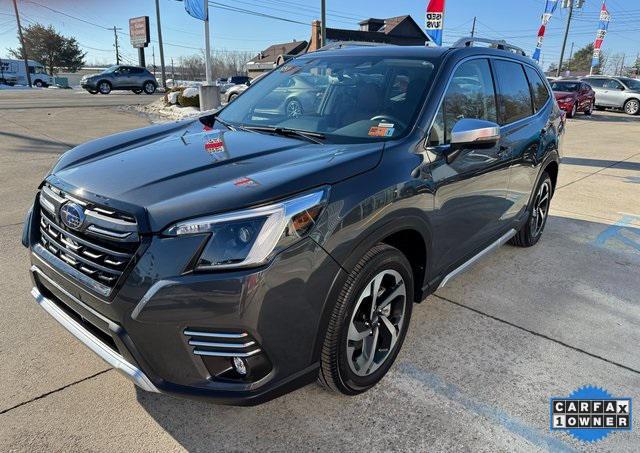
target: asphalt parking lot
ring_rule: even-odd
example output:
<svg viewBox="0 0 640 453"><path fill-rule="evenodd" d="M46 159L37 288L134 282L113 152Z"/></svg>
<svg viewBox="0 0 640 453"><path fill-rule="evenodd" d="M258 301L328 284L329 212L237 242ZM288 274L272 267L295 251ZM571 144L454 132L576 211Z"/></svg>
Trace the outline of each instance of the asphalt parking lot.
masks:
<svg viewBox="0 0 640 453"><path fill-rule="evenodd" d="M120 95L100 97L71 92L42 95L37 91L26 93L0 93L0 271L0 383L0 451L74 451L83 450L184 451L406 450L413 451L638 451L640 428L636 420L631 432L614 433L595 445L586 445L549 430L549 397L567 395L584 385L600 386L616 396L640 398L640 118L613 112L599 112L569 120L565 142L565 155L547 229L540 243L530 250L505 246L415 308L407 340L392 372L374 390L353 399L330 394L313 385L255 408L226 407L144 393L97 358L37 306L30 295L27 252L20 244L21 223L39 182L61 153L85 140L149 124L144 117L113 107L156 100L155 96Z"/></svg>

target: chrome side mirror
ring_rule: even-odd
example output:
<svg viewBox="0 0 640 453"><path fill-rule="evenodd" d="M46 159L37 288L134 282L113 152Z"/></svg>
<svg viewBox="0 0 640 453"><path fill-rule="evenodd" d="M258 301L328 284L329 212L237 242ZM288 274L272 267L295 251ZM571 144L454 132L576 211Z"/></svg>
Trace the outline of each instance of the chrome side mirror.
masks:
<svg viewBox="0 0 640 453"><path fill-rule="evenodd" d="M500 128L498 124L484 120L463 118L456 122L451 131L450 148L445 156L448 164L457 158L463 148L475 148L492 147L500 140Z"/></svg>

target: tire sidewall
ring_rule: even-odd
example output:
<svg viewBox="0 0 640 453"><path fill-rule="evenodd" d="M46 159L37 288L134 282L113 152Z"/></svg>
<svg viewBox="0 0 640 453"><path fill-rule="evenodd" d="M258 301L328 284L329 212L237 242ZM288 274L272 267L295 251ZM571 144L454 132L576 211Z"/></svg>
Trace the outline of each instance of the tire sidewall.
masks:
<svg viewBox="0 0 640 453"><path fill-rule="evenodd" d="M155 83L154 85L153 82L146 82L143 86L143 92L148 95L155 93L156 89ZM149 86L151 86L154 88L151 90L147 90L148 85Z"/></svg>
<svg viewBox="0 0 640 453"><path fill-rule="evenodd" d="M640 100L634 99L630 99L625 102L624 109L625 113L629 114L630 115L638 115L640 112ZM627 105L628 105L633 102L635 102L637 106L636 111L631 113L627 111Z"/></svg>
<svg viewBox="0 0 640 453"><path fill-rule="evenodd" d="M534 194L531 205L529 209L529 215L527 219L525 227L527 231L526 232L529 244L534 245L539 241L543 234L546 226L547 221L549 217L550 206L551 200L553 196L553 185L551 181L550 176L545 172L536 186ZM549 187L549 204L545 218L541 229L537 236L534 236L531 225L531 220L533 215L534 205L536 200L537 194L541 187L545 182Z"/></svg>
<svg viewBox="0 0 640 453"><path fill-rule="evenodd" d="M111 92L112 88L109 82L106 82L102 81L98 83L98 92L101 94L107 95L108 94ZM101 88L104 83L108 88L108 90L103 91Z"/></svg>
<svg viewBox="0 0 640 453"><path fill-rule="evenodd" d="M346 393L355 394L366 391L380 381L392 366L403 344L411 318L413 302L413 278L410 264L400 252L393 248L389 249L373 257L359 272L351 284L346 284L344 296L346 303L340 319L340 332L337 344L337 377L341 386ZM357 376L351 369L348 362L346 347L349 326L357 299L368 283L381 271L387 269L396 270L402 277L406 287L406 293L405 312L402 329L399 333L395 348L387 359L375 372L368 376Z"/></svg>

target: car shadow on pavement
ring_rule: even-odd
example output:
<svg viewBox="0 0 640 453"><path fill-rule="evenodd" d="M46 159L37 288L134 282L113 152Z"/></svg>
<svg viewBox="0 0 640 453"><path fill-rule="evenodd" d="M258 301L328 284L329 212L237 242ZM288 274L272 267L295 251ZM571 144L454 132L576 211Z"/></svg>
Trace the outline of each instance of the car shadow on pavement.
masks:
<svg viewBox="0 0 640 453"><path fill-rule="evenodd" d="M606 123L640 123L640 115L636 116L629 115L625 113L620 111L596 112L591 115L578 114L571 119L573 121L594 121Z"/></svg>
<svg viewBox="0 0 640 453"><path fill-rule="evenodd" d="M75 144L71 144L51 139L48 140L14 132L10 132L0 131L0 142L4 142L3 151L45 153L50 154L60 154L77 145ZM2 138L13 139L7 144L6 140ZM19 143L18 147L13 143Z"/></svg>
<svg viewBox="0 0 640 453"><path fill-rule="evenodd" d="M574 157L563 157L560 162L564 165L568 165L585 166L599 168L613 168L617 170L623 170L640 171L640 162L620 161L601 159L582 158Z"/></svg>
<svg viewBox="0 0 640 453"><path fill-rule="evenodd" d="M324 450L354 450L365 440L377 450L384 450L467 449L519 450L534 447L559 451L577 445L564 436L548 432L548 398L564 394L586 384L603 386L625 396L638 397L640 360L632 346L640 341L640 306L636 295L640 294L640 280L628 277L640 274L640 212L634 216L609 224L551 215L544 236L536 247L525 249L506 245L416 307L407 339L392 371L377 387L362 395L350 398L332 394L312 385L259 406L249 408L221 406L206 402L185 400L135 390L139 404L169 434L188 451L317 448ZM631 436L613 436L609 448L622 451L638 441L637 432Z"/></svg>

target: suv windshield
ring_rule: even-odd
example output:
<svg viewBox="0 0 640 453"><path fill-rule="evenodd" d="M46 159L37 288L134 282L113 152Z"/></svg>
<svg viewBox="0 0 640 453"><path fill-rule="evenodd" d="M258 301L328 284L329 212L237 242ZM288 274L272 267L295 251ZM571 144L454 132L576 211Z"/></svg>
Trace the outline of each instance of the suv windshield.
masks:
<svg viewBox="0 0 640 453"><path fill-rule="evenodd" d="M246 92L220 112L219 116L221 120L234 126L243 127L289 129L320 134L328 140L343 143L350 143L398 138L410 130L431 84L435 68L432 61L422 58L395 58L376 56L326 56L314 54L314 56L294 60L275 70L250 87Z"/></svg>
<svg viewBox="0 0 640 453"><path fill-rule="evenodd" d="M633 79L629 78L620 78L619 80L625 84L629 89L636 90L640 90L640 80Z"/></svg>
<svg viewBox="0 0 640 453"><path fill-rule="evenodd" d="M553 91L570 92L575 92L579 90L580 84L579 82L557 82L557 81L551 83L551 87Z"/></svg>

